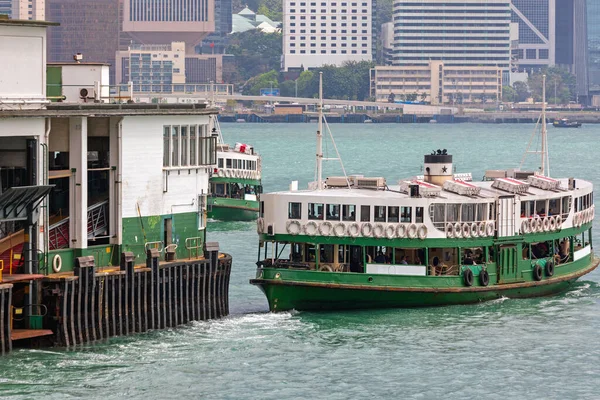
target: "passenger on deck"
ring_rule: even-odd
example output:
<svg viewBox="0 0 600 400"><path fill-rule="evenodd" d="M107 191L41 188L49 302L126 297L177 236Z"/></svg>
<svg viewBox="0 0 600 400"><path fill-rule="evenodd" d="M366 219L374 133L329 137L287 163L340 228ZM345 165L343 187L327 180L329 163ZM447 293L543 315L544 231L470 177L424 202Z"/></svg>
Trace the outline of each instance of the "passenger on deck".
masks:
<svg viewBox="0 0 600 400"><path fill-rule="evenodd" d="M469 250L467 250L464 257L463 264L466 265L474 265L474 261L472 256L472 252Z"/></svg>
<svg viewBox="0 0 600 400"><path fill-rule="evenodd" d="M383 254L380 250L375 258L375 263L381 264L385 264L386 262L386 258L384 254Z"/></svg>
<svg viewBox="0 0 600 400"><path fill-rule="evenodd" d="M405 255L404 255L401 257L400 264L404 265L408 265L408 263Z"/></svg>

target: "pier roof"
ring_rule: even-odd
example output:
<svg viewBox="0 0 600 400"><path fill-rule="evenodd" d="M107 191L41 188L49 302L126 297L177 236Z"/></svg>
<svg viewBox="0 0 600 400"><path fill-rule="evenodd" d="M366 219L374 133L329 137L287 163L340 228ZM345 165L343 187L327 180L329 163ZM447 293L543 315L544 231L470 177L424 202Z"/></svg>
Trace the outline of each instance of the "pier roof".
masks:
<svg viewBox="0 0 600 400"><path fill-rule="evenodd" d="M79 116L98 117L121 116L164 115L201 115L218 114L217 108L210 108L205 104L156 104L146 103L118 104L96 103L53 103L48 105L44 108L32 110L4 110L0 111L0 118L64 117Z"/></svg>

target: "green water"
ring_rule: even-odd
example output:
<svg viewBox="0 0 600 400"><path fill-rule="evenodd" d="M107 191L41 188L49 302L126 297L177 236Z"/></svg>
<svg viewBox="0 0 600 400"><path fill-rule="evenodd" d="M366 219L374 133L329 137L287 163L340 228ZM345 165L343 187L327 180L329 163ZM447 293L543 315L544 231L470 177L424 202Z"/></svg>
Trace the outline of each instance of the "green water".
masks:
<svg viewBox="0 0 600 400"><path fill-rule="evenodd" d="M209 240L220 241L221 249L234 255L231 289L231 316L219 321L193 323L177 329L115 339L74 350L18 350L8 357L0 358L0 394L5 398L103 398L177 399L181 398L272 399L303 398L354 399L370 398L469 399L572 399L598 399L600 348L597 343L600 329L600 270L581 279L573 290L555 297L519 300L505 299L477 305L407 310L393 310L328 313L267 313L267 303L260 291L247 283L254 273L257 250L255 223L216 223L210 225ZM387 177L389 183L419 173L423 154L444 147L453 155L458 172L472 172L475 179L482 176L485 169L517 167L534 126L530 125L399 125L331 125L347 172ZM222 124L226 141L254 144L263 156L263 181L266 191L287 189L291 179L299 179L301 188L314 176L315 124ZM600 188L600 172L597 167L600 126L585 125L582 129L549 129L552 174L556 176L575 176L591 180ZM327 175L340 173L338 165L326 165ZM597 221L594 234L600 237ZM332 157L332 144L327 146Z"/></svg>

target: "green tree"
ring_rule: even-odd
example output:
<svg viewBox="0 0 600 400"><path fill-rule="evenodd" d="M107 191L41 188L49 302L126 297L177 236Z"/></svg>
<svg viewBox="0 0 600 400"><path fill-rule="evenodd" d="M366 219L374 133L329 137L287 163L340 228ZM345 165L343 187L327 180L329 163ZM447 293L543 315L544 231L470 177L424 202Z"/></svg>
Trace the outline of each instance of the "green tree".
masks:
<svg viewBox="0 0 600 400"><path fill-rule="evenodd" d="M511 103L515 102L517 98L517 93L515 89L509 86L503 86L502 89L502 101L506 102Z"/></svg>
<svg viewBox="0 0 600 400"><path fill-rule="evenodd" d="M245 95L260 95L260 89L271 88L275 88L279 87L278 80L278 72L274 70L261 74L252 78L247 81L243 87L242 93Z"/></svg>
<svg viewBox="0 0 600 400"><path fill-rule="evenodd" d="M421 102L425 102L427 98L427 94L426 92L422 92L420 95Z"/></svg>
<svg viewBox="0 0 600 400"><path fill-rule="evenodd" d="M416 101L418 97L418 93L414 92L416 93L407 94L406 96L406 100L410 102L412 102Z"/></svg>
<svg viewBox="0 0 600 400"><path fill-rule="evenodd" d="M295 97L295 94L296 84L294 80L289 80L282 82L280 85L280 95L286 97Z"/></svg>
<svg viewBox="0 0 600 400"><path fill-rule="evenodd" d="M538 72L531 74L528 79L528 85L536 101L542 101L542 87L543 75L546 75L546 100L553 98L557 98L561 104L566 104L576 97L576 77L566 70L558 67L550 67Z"/></svg>
<svg viewBox="0 0 600 400"><path fill-rule="evenodd" d="M266 33L257 30L233 34L229 36L229 45L226 52L235 56L235 66L240 80L244 81L250 78L272 70L279 70L282 51L282 37L281 33Z"/></svg>
<svg viewBox="0 0 600 400"><path fill-rule="evenodd" d="M527 85L525 82L518 81L512 84L512 86L515 91L516 95L516 101L518 102L522 102L527 101L531 94Z"/></svg>

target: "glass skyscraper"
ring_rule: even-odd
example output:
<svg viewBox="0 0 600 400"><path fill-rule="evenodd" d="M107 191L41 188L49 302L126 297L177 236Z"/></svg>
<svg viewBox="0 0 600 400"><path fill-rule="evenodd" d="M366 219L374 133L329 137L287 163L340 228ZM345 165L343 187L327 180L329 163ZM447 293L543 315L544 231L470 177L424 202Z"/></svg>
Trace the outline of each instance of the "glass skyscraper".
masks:
<svg viewBox="0 0 600 400"><path fill-rule="evenodd" d="M553 65L555 62L555 14L556 0L512 0L511 4L512 14L512 22L518 23L519 27L519 48L518 52L519 64L519 69L529 71L538 69L546 65Z"/></svg>
<svg viewBox="0 0 600 400"><path fill-rule="evenodd" d="M596 0L587 0L587 19L589 62L589 77L590 89L596 92L600 92L600 1Z"/></svg>
<svg viewBox="0 0 600 400"><path fill-rule="evenodd" d="M0 14L5 14L11 16L11 12L12 0L0 0Z"/></svg>

